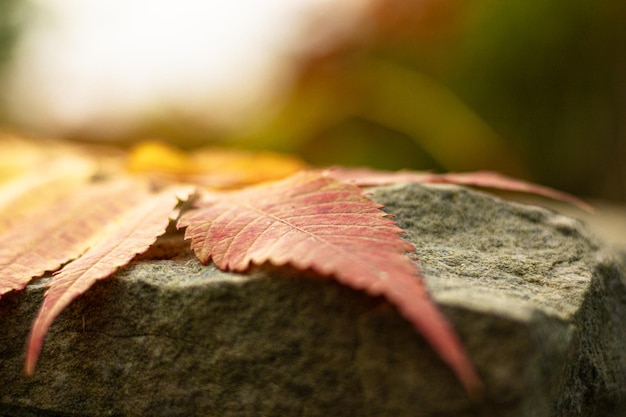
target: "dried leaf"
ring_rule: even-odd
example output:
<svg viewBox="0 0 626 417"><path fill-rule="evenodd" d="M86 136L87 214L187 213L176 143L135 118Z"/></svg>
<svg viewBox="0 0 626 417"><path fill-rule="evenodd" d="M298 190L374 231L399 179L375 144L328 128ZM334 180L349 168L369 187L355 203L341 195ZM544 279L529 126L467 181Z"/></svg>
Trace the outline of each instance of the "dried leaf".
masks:
<svg viewBox="0 0 626 417"><path fill-rule="evenodd" d="M482 171L467 173L452 173L436 175L427 182L433 183L446 183L481 187L534 194L567 203L589 212L593 212L594 208L584 201L570 194L566 193L544 186L508 177L495 172Z"/></svg>
<svg viewBox="0 0 626 417"><path fill-rule="evenodd" d="M333 277L343 284L376 296L381 295L394 304L434 348L445 362L451 367L468 390L474 393L479 390L480 383L453 330L427 295L417 268L404 254L415 249L397 235L403 231L380 210L381 206L364 197L358 188L314 173L302 172L282 181L250 188L235 192L210 194L198 204L197 208L180 216L179 227L187 227L185 235L199 259L206 264L211 258L220 269L243 271L253 264L291 265L302 270L309 269Z"/></svg>
<svg viewBox="0 0 626 417"><path fill-rule="evenodd" d="M436 175L429 172L421 172L405 170L395 171L386 171L360 167L344 167L336 166L318 171L324 176L352 184L361 187L367 187L380 186L401 183L427 183Z"/></svg>
<svg viewBox="0 0 626 417"><path fill-rule="evenodd" d="M134 187L119 190L125 192L133 192L132 205L127 198L115 213L111 212L106 226L98 231L98 239L90 249L79 258L63 267L53 278L39 313L33 325L27 350L26 367L27 374L32 374L46 333L53 321L70 302L89 289L96 281L107 277L114 273L117 268L126 264L137 254L145 251L153 244L157 237L165 232L171 216L180 198L186 199L191 192L189 187L170 188L155 194L150 194ZM124 198L124 193L113 198Z"/></svg>
<svg viewBox="0 0 626 417"><path fill-rule="evenodd" d="M420 172L403 170L394 172L390 171L383 171L366 168L356 168L335 167L320 171L323 175L363 187L386 185L397 183L444 183L473 186L533 194L568 203L590 212L594 211L593 207L584 201L572 195L547 187L505 176L495 172L483 171L464 173L435 174L426 172Z"/></svg>
<svg viewBox="0 0 626 417"><path fill-rule="evenodd" d="M68 169L72 164L77 176L86 166L94 172L96 160L94 153L81 146L70 145L66 142L49 140L35 140L0 131L0 168L0 186L5 181L32 174L36 172L52 175L59 169Z"/></svg>
<svg viewBox="0 0 626 417"><path fill-rule="evenodd" d="M0 184L0 232L4 232L13 224L17 224L35 210L53 203L69 189L86 183L96 172L96 165L86 159L80 159L69 157L64 157L45 162L18 176L12 178Z"/></svg>
<svg viewBox="0 0 626 417"><path fill-rule="evenodd" d="M165 144L157 142L144 142L135 147L129 157L127 166L130 171L136 173L146 173L165 180L192 183L216 189L229 189L271 180L282 179L304 168L305 164L297 158L269 152L247 152L229 149L211 148L203 148L187 153Z"/></svg>
<svg viewBox="0 0 626 417"><path fill-rule="evenodd" d="M90 247L95 239L109 221L127 208L136 204L142 189L133 181L117 181L109 183L87 184L71 187L60 191L55 200L44 205L35 207L17 223L12 224L10 228L0 235L0 296L8 291L21 289L33 278L46 272L55 270L64 263L77 257Z"/></svg>
<svg viewBox="0 0 626 417"><path fill-rule="evenodd" d="M34 168L49 160L54 159L60 155L57 151L56 146L49 142L36 141L28 140L20 136L8 132L0 131L0 147L2 151L0 154L0 182L23 175L27 173Z"/></svg>
<svg viewBox="0 0 626 417"><path fill-rule="evenodd" d="M127 176L127 172L122 173L119 168L120 152L108 147L77 145L62 141L46 140L36 140L0 131L0 168L0 234L6 231L14 225L18 225L34 211L43 208L53 206L74 188L86 184L96 177L103 177L104 172L113 172L117 175Z"/></svg>

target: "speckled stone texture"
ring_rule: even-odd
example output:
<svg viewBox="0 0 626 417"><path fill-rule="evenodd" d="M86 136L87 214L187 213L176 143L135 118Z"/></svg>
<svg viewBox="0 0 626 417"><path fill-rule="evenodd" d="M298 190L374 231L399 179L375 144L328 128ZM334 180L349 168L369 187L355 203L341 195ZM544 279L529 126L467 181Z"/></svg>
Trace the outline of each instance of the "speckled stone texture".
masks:
<svg viewBox="0 0 626 417"><path fill-rule="evenodd" d="M371 298L327 279L296 271L260 269L249 275L224 273L196 262L179 234L162 238L151 250L74 302L54 323L45 343L35 376L23 376L24 345L43 294L45 279L0 300L0 416L412 416L626 416L626 294L624 257L609 252L576 221L540 208L509 203L460 187L409 185L374 189L370 197L386 205L417 249L415 259L423 269L429 291L458 331L487 388L482 402L470 401L450 371L385 300Z"/></svg>

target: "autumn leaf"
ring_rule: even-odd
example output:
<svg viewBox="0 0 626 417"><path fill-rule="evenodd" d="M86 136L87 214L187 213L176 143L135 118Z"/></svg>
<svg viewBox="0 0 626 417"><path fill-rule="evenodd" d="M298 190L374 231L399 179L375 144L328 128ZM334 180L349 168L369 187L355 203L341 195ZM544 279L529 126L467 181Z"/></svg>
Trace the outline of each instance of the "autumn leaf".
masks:
<svg viewBox="0 0 626 417"><path fill-rule="evenodd" d="M52 163L56 165L59 159L79 159L81 155L79 148L67 145L63 142L48 141L28 139L13 133L5 132L0 129L0 146L2 150L0 153L0 183L9 179L18 177L27 173L38 167Z"/></svg>
<svg viewBox="0 0 626 417"><path fill-rule="evenodd" d="M190 183L214 189L230 189L272 180L282 179L305 168L304 162L293 156L288 156L266 151L260 152L251 152L214 147L201 148L187 153L161 142L152 141L138 144L131 152L128 158L127 167L130 172L149 174L156 178L166 180Z"/></svg>
<svg viewBox="0 0 626 417"><path fill-rule="evenodd" d="M297 159L269 153L254 153L208 148L186 153L158 143L143 143L126 155L111 150L46 143L40 150L36 145L0 135L0 142L17 155L0 154L0 297L10 291L23 289L31 279L65 266L52 277L41 308L32 328L27 350L26 371L32 374L48 329L65 307L99 280L110 276L121 266L128 264L136 254L145 252L165 230L170 218L178 214L177 203L188 198L194 185L207 187L192 209L182 213L177 226L186 229L185 235L197 257L204 263L212 261L222 270L245 271L252 265L270 263L277 266L290 265L300 270L311 270L355 289L386 298L424 337L454 372L470 394L479 394L481 384L454 331L428 296L418 269L405 254L415 249L398 235L403 232L376 203L366 198L360 187L406 182L459 184L533 193L569 202L587 209L586 203L559 191L493 173L437 174L408 171L392 172L339 167L330 169L302 171L304 164ZM277 179L282 181L249 185Z"/></svg>
<svg viewBox="0 0 626 417"><path fill-rule="evenodd" d="M63 264L82 255L105 231L105 226L120 215L140 202L148 195L148 191L142 183L130 180L119 180L96 183L86 183L67 187L59 191L54 200L35 207L16 223L11 224L10 228L0 235L0 297L8 291L22 289L33 278L41 275L47 271L54 271Z"/></svg>
<svg viewBox="0 0 626 417"><path fill-rule="evenodd" d="M169 221L180 199L185 200L193 190L189 187L168 188L156 194L151 194L141 188L121 184L118 194L110 197L123 201L115 212L109 211L109 220L105 227L98 230L98 237L91 248L79 258L64 267L54 275L45 296L43 304L33 325L27 349L26 366L26 374L32 374L46 333L53 321L70 302L89 289L96 281L110 276L119 267L127 264L136 254L143 253L153 244L157 237L165 233Z"/></svg>
<svg viewBox="0 0 626 417"><path fill-rule="evenodd" d="M4 154L0 160L4 166L0 171L6 174L0 180L0 296L10 291L23 289L32 279L71 261L53 278L38 317L34 324L27 354L26 370L32 373L46 332L53 320L72 300L85 291L97 280L111 275L118 267L126 264L137 254L146 250L166 228L180 198L186 199L193 188L188 186L172 187L155 194L146 180L128 176L108 178L104 172L119 174L119 168L113 163L103 169L102 161L114 161L108 151L90 153L86 148L50 143L38 147L28 142L0 136L3 144L16 153L12 166L10 153Z"/></svg>
<svg viewBox="0 0 626 417"><path fill-rule="evenodd" d="M404 253L415 250L412 245L398 236L403 231L381 210L381 206L363 196L360 188L309 172L302 172L282 181L245 189L240 191L207 194L195 209L182 214L178 228L186 227L185 238L191 240L191 247L203 264L212 260L221 270L244 271L252 264L258 265L268 263L280 266L288 264L302 270L310 269L324 276L332 276L341 283L374 296L383 296L399 309L401 314L419 331L454 372L470 393L480 391L480 382L457 337L451 327L427 295L418 269Z"/></svg>
<svg viewBox="0 0 626 417"><path fill-rule="evenodd" d="M96 161L77 148L49 142L30 141L0 131L0 194L0 232L6 229L9 224L16 222L35 206L44 206L56 197L60 190L65 190L70 183L75 185L86 182L97 173L98 165Z"/></svg>
<svg viewBox="0 0 626 417"><path fill-rule="evenodd" d="M572 195L551 188L505 176L496 172L482 171L463 173L455 173L437 174L426 172L420 172L404 170L398 171L386 171L364 168L331 167L320 171L323 175L363 187L386 185L401 183L442 183L480 187L533 194L568 203L586 211L593 212L593 207L584 201Z"/></svg>
<svg viewBox="0 0 626 417"><path fill-rule="evenodd" d="M4 232L13 224L17 224L31 213L32 211L52 203L69 189L87 183L96 172L96 165L86 159L78 159L70 157L62 157L62 158L46 161L22 174L6 180L0 184L0 232Z"/></svg>

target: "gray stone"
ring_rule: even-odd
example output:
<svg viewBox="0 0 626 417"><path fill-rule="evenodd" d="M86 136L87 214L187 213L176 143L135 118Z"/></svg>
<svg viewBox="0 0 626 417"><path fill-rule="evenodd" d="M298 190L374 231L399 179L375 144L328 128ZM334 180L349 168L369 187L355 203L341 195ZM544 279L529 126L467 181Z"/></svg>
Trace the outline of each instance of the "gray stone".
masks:
<svg viewBox="0 0 626 417"><path fill-rule="evenodd" d="M469 399L450 371L417 333L382 299L372 298L323 278L295 271L260 269L249 275L227 274L196 262L179 234L161 238L151 250L77 300L52 324L34 377L23 376L24 345L43 294L46 278L29 286L24 292L12 293L0 300L0 416L481 416L619 416L626 412L626 290L624 261L590 237L580 222L544 209L504 202L486 195L458 187L410 185L375 189L371 197L387 206L416 248L418 261L432 295L458 331L486 387L482 402Z"/></svg>

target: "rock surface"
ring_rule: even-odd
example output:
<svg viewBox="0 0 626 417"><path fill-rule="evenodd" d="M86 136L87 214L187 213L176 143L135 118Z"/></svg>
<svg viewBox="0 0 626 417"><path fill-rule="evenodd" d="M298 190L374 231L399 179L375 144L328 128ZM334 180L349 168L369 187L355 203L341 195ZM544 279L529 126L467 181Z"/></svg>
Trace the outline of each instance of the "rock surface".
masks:
<svg viewBox="0 0 626 417"><path fill-rule="evenodd" d="M250 275L229 274L198 264L179 235L162 238L151 250L74 302L54 323L46 340L35 376L23 376L24 344L43 295L45 279L0 300L0 416L517 416L626 416L626 261L591 238L579 222L540 208L514 204L459 187L410 185L375 189L371 197L387 206L414 245L430 292L458 331L487 388L483 401L470 401L450 371L390 305L325 279L292 271L261 269Z"/></svg>

